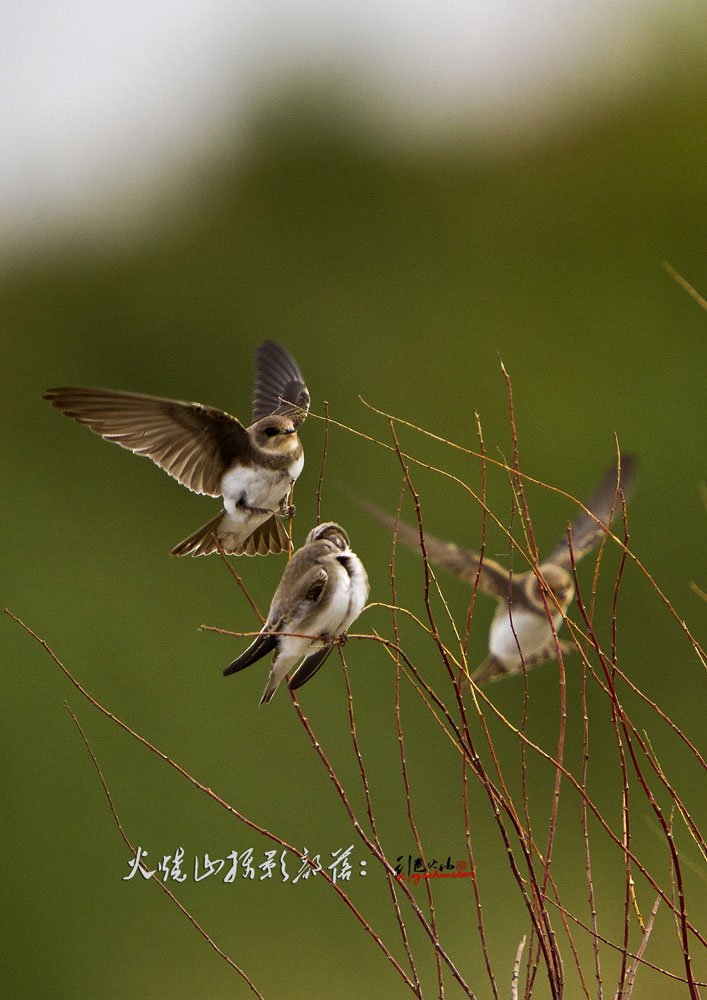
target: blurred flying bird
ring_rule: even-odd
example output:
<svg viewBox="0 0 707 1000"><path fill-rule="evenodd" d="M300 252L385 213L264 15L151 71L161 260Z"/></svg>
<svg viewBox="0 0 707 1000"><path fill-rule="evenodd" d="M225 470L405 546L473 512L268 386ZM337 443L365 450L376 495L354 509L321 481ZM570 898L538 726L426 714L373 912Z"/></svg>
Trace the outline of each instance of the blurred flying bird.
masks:
<svg viewBox="0 0 707 1000"><path fill-rule="evenodd" d="M309 680L324 663L338 638L344 638L348 628L361 613L369 594L369 583L363 563L351 549L347 532L334 522L325 522L310 531L304 546L295 552L285 569L271 603L267 619L261 631L248 648L224 670L224 675L230 675L247 667L274 650L270 673L260 704L269 702L281 681L292 669L298 661L302 661L289 679L289 689L296 689Z"/></svg>
<svg viewBox="0 0 707 1000"><path fill-rule="evenodd" d="M499 677L516 673L556 658L557 653L553 631L560 628L565 613L574 596L569 540L567 534L539 568L541 581L532 570L521 573L510 572L484 555L479 572L480 557L478 553L438 539L424 531L425 549L429 560L454 573L473 585L479 573L479 588L497 598L499 603L490 628L488 657L471 677L478 686ZM621 510L620 490L626 498L632 489L637 469L637 459L631 454L621 456L620 477L615 467L610 468L586 507L594 517L583 510L571 525L572 549L576 561L593 548L608 528L616 512ZM396 536L412 548L420 551L419 528L400 522ZM365 503L366 508L385 526L394 528L395 519L370 503ZM572 644L560 642L563 654L575 648ZM551 626L543 599L543 591L552 622Z"/></svg>
<svg viewBox="0 0 707 1000"><path fill-rule="evenodd" d="M172 555L204 555L218 550L215 535L226 553L250 555L276 553L289 548L288 537L280 518L295 512L288 504L289 490L303 469L303 448L296 432L309 410L309 393L296 362L284 348L272 341L265 341L257 348L252 423L246 428L236 418L219 409L195 403L121 391L81 388L57 388L48 390L44 397L54 406L109 441L148 458L193 492L223 498L223 512L174 547Z"/></svg>

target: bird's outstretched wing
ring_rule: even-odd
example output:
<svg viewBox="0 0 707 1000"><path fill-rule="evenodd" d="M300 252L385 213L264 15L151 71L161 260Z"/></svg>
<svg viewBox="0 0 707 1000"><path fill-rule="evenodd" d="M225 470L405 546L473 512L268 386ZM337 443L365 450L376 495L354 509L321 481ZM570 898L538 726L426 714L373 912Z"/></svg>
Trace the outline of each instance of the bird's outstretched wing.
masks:
<svg viewBox="0 0 707 1000"><path fill-rule="evenodd" d="M274 414L288 415L297 428L304 420L309 410L310 398L304 379L294 359L282 346L268 339L260 344L256 352L256 370L252 418L253 422Z"/></svg>
<svg viewBox="0 0 707 1000"><path fill-rule="evenodd" d="M196 493L220 497L222 476L235 460L248 460L253 451L246 430L238 420L221 410L201 404L127 392L87 388L61 387L48 390L44 396L51 404L104 438L140 455L146 456L180 483Z"/></svg>
<svg viewBox="0 0 707 1000"><path fill-rule="evenodd" d="M633 488L639 463L633 454L621 455L620 471L615 465L609 468L595 493L585 506L595 517L583 510L571 524L572 540L572 547L576 561L586 554L600 539L604 533L604 526L609 527L614 516L621 512L622 504L619 489L627 499ZM567 534L546 560L568 570L571 566L569 540Z"/></svg>
<svg viewBox="0 0 707 1000"><path fill-rule="evenodd" d="M471 550L465 549L453 543L442 541L424 530L424 535L426 552L429 560L443 567L473 585L479 572L479 588L499 598L507 599L509 592L509 574L501 565L490 559L484 557L479 571L479 554ZM398 526L397 537L414 550L421 554L420 536L418 528L399 521ZM393 531L395 527L395 519L370 502L363 502L364 507L382 524Z"/></svg>

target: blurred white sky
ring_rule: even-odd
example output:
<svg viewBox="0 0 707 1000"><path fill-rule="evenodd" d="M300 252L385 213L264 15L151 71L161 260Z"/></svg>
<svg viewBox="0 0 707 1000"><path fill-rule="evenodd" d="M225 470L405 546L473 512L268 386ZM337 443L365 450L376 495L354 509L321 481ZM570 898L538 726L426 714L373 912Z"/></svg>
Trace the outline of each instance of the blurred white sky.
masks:
<svg viewBox="0 0 707 1000"><path fill-rule="evenodd" d="M495 118L517 133L521 122L567 112L567 102L591 91L605 98L648 70L644 28L660 24L660 0L355 0L133 0L6 0L0 7L0 244L42 242L45 230L78 214L106 216L154 182L155 171L169 173L188 161L192 151L236 130L259 92L284 72L311 68L346 83L349 69L380 118L389 112L396 126L388 131L399 136L458 128L461 121L489 124ZM679 7L689 18L691 0Z"/></svg>

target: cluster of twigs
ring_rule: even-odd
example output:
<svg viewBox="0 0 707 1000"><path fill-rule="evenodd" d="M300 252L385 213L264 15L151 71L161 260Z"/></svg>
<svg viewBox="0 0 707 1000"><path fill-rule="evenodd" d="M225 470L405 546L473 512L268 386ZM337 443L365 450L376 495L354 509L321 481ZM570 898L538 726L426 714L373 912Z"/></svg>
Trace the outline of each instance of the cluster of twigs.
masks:
<svg viewBox="0 0 707 1000"><path fill-rule="evenodd" d="M402 474L398 518L405 493L413 499L424 566L424 618L416 616L400 602L396 572L396 529L390 563L390 603L376 605L385 609L391 627L349 637L376 644L395 670L395 725L399 747L402 788L410 830L424 868L425 848L415 818L415 796L409 777L400 697L401 685L410 684L459 755L469 877L487 983L470 981L438 935L432 880L425 880L425 903L419 903L409 885L397 877L377 830L365 762L358 741L354 704L343 647L337 647L348 698L348 727L365 797L367 820L360 818L294 693L290 693L296 712L349 817L353 832L384 873L401 940L403 958L377 933L344 890L326 871L319 872L415 997L426 995L419 970L421 959L410 942L409 921L419 922L435 955L437 996L443 998L451 986L471 999L488 990L493 997L531 998L542 975L554 1000L565 995L565 964L573 964L584 996L628 1000L640 969L683 984L692 1000L700 995L692 960L696 948L707 947L707 939L691 920L683 860L677 842L686 836L705 861L707 844L675 783L668 777L647 736L633 723L625 704L629 695L637 697L680 743L681 750L706 771L705 759L682 731L620 668L617 653L617 604L625 567L630 560L643 573L703 664L704 652L644 566L629 549L626 510L622 509L622 527L606 534L596 558L590 595L583 595L572 556L577 611L563 619L580 657L583 719L582 763L578 775L566 764L567 690L562 646L555 635L559 675L559 733L551 752L529 737L530 692L524 669L521 722L516 726L495 707L493 698L471 683L466 654L478 583L477 575L462 628L455 622L427 559L421 502L410 470L417 465L452 479L480 505L482 516L481 558L485 552L487 523L490 518L508 537L511 554L538 570L538 555L524 489L533 479L521 472L510 379L505 370L514 456L510 464L488 458L477 416L479 447L475 452L437 437L438 442L478 458L481 475L480 493L443 469L431 466L402 451L396 429L407 422L375 410L390 440L375 439L342 424L337 425L389 451ZM496 969L485 923L485 902L476 874L474 847L469 818L469 788L475 782L487 801L527 923L529 939L519 943L514 969ZM603 693L609 706L621 792L621 827L617 832L607 820L588 791L590 719L588 692L592 683ZM582 917L565 906L552 854L560 824L560 797L573 792L580 804L588 914ZM97 702L37 634L7 611L47 652L86 700L236 819L305 863L309 860L302 851L244 815ZM613 844L623 860L622 935L612 940L600 931L592 863L597 836ZM487 465L500 466L508 475L524 540L521 545L485 502ZM644 862L631 825L638 806L650 808L658 824L668 862L668 884ZM599 572L607 545L618 545L620 560L613 584L610 645L602 647L594 619ZM552 774L553 790L546 831L539 836L537 821L531 822L528 792L528 756L543 760ZM660 906L672 915L680 966L664 969L649 958L649 945ZM512 733L520 747L520 801L514 800L506 774L511 765L496 752L489 723L493 717ZM420 655L402 644L400 617L413 622L443 668L433 686L418 665ZM262 996L245 970L216 944L157 874L154 879L212 947L239 974L255 996ZM114 819L129 850L136 851L121 824L99 764L74 713L69 709L100 777ZM325 439L316 500L319 520L329 426L336 423L325 410ZM618 957L618 976L611 988L602 964L607 950ZM236 571L223 557L261 623L264 619ZM644 919L638 897L648 890L652 904ZM582 956L586 937L592 944L592 972ZM450 627L455 641L445 643L442 633ZM546 607L550 622L558 608Z"/></svg>

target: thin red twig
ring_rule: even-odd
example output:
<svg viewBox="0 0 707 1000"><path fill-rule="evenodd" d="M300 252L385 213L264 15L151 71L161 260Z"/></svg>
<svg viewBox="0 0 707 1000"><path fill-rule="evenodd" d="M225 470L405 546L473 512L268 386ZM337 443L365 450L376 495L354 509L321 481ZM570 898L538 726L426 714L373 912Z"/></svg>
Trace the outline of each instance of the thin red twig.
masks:
<svg viewBox="0 0 707 1000"><path fill-rule="evenodd" d="M321 499L323 479L328 445L329 424L328 401L323 402L325 427L324 430L324 437L321 462L318 482L316 494L316 525L321 524Z"/></svg>
<svg viewBox="0 0 707 1000"><path fill-rule="evenodd" d="M250 989L260 1000L264 1000L263 996L253 983L249 976L217 945L213 939L165 884L155 871L149 875L149 879L155 883L167 895L210 946L244 981ZM137 852L127 835L118 816L111 794L101 768L81 725L66 701L65 706L79 731L85 747L95 767L108 802L109 807L120 834L131 853L135 856Z"/></svg>

